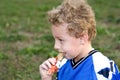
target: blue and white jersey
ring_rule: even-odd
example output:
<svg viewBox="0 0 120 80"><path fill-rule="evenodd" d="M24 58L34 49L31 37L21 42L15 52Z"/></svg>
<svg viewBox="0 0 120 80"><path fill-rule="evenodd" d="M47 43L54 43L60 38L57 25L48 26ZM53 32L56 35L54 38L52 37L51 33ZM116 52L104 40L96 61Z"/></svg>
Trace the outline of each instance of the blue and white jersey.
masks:
<svg viewBox="0 0 120 80"><path fill-rule="evenodd" d="M106 57L100 52L99 52L96 50L92 50L87 57L83 58L77 62L74 62L74 59L70 60L66 60L65 64L62 64L62 65L57 74L57 80L120 80L120 75L117 67L115 63L113 62L115 61L110 60Z"/></svg>

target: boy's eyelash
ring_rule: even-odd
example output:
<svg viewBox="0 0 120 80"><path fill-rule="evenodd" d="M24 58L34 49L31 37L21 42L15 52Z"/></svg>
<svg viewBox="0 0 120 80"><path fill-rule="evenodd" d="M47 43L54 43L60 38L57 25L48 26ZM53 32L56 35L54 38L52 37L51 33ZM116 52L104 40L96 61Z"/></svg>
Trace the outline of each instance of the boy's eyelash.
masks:
<svg viewBox="0 0 120 80"><path fill-rule="evenodd" d="M62 41L64 40L60 39L58 40Z"/></svg>
<svg viewBox="0 0 120 80"><path fill-rule="evenodd" d="M62 41L64 40L60 39L58 40Z"/></svg>

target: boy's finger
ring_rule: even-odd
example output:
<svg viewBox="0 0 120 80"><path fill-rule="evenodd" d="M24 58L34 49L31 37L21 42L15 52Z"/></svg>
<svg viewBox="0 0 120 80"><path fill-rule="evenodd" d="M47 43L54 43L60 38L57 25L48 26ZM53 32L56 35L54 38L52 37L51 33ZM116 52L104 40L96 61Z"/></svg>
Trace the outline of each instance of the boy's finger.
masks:
<svg viewBox="0 0 120 80"><path fill-rule="evenodd" d="M56 61L56 59L54 58L49 58L48 61L53 65L55 65Z"/></svg>

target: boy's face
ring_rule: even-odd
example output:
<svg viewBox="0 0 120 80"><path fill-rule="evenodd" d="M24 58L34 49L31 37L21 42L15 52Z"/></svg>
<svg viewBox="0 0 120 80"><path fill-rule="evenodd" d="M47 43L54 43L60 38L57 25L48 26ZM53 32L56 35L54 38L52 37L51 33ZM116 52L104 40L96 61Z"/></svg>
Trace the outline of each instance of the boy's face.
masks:
<svg viewBox="0 0 120 80"><path fill-rule="evenodd" d="M76 57L81 53L82 47L80 43L80 38L77 38L69 35L67 29L67 25L69 24L65 23L64 23L57 25L53 25L52 28L52 33L54 37L55 41L55 43L54 47L58 52L62 52L64 55L64 57L68 58L66 59L71 59Z"/></svg>

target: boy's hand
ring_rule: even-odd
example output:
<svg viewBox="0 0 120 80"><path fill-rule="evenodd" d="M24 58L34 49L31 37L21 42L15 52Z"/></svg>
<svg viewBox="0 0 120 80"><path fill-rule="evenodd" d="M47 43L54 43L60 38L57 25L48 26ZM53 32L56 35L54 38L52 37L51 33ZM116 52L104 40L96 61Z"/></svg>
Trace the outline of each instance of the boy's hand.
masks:
<svg viewBox="0 0 120 80"><path fill-rule="evenodd" d="M43 62L39 67L40 72L42 80L52 80L52 77L53 73L49 74L48 71L51 67L53 65L55 65L56 61L56 59L54 58L49 58L49 59Z"/></svg>

